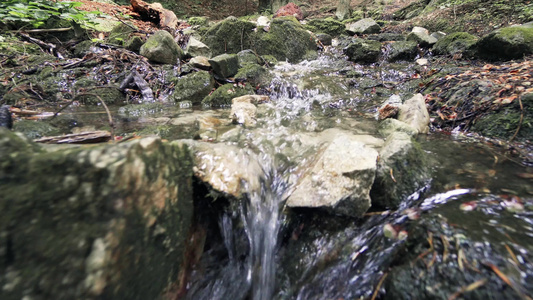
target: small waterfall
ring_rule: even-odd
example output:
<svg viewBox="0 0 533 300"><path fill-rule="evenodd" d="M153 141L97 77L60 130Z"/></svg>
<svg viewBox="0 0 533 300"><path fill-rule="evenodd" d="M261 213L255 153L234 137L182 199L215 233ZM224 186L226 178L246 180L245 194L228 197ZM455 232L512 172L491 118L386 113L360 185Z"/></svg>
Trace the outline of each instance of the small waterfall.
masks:
<svg viewBox="0 0 533 300"><path fill-rule="evenodd" d="M261 179L261 189L258 191L254 190L249 193L246 200L242 202L241 210L242 218L245 222L245 230L249 239L250 249L250 255L248 258L248 272L247 279L250 283L252 288L252 299L257 300L267 300L271 299L274 291L276 280L275 281L276 269L275 254L280 224L279 215L282 202L282 198L287 186L286 182L280 177L274 169L270 169L265 171Z"/></svg>

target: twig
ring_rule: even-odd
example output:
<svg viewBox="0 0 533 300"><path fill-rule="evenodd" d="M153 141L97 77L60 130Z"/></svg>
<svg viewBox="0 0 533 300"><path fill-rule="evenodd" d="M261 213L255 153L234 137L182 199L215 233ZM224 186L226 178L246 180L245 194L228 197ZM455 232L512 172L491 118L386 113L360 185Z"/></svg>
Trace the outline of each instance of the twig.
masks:
<svg viewBox="0 0 533 300"><path fill-rule="evenodd" d="M42 29L34 29L24 30L24 32L29 33L37 33L56 32L62 32L69 31L73 29L72 27L67 27L65 28L60 28ZM9 32L19 33L19 30L13 30Z"/></svg>
<svg viewBox="0 0 533 300"><path fill-rule="evenodd" d="M379 290L381 287L384 281L388 275L388 273L385 273L381 278L377 285L371 298L371 300L375 300L378 295Z"/></svg>
<svg viewBox="0 0 533 300"><path fill-rule="evenodd" d="M518 98L520 106L521 112L519 123L517 128L514 134L509 141L510 142L512 142L515 138L519 132L520 128L521 130L521 125L523 121L524 113L523 105L521 99L521 94Z"/></svg>
<svg viewBox="0 0 533 300"><path fill-rule="evenodd" d="M94 96L98 99L105 109L108 117L109 124L111 128L110 133L111 131L111 137L113 141L115 141L114 130L114 125L112 117L110 112L107 106L104 101L103 101L99 95L92 93L81 93L74 96L71 101L70 101L64 106L61 109L54 113L54 114L50 120L51 121L62 111L72 104L78 97L87 95L88 96Z"/></svg>

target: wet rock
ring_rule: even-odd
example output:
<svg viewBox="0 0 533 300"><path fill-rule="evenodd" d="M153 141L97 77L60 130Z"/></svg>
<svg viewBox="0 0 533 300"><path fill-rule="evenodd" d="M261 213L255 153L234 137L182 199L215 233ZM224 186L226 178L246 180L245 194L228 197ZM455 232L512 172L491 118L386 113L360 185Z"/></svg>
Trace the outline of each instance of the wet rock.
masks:
<svg viewBox="0 0 533 300"><path fill-rule="evenodd" d="M223 78L227 78L235 75L238 71L239 65L238 58L237 54L222 54L217 56L210 59L209 62L212 68L214 73Z"/></svg>
<svg viewBox="0 0 533 300"><path fill-rule="evenodd" d="M349 23L344 26L346 26L346 30L349 34L353 35L355 34L359 35L364 34L371 34L378 33L381 31L381 27L374 20L370 18L366 18L353 23Z"/></svg>
<svg viewBox="0 0 533 300"><path fill-rule="evenodd" d="M320 33L316 35L316 38L319 43L325 46L329 46L332 45L332 36L328 34L324 33Z"/></svg>
<svg viewBox="0 0 533 300"><path fill-rule="evenodd" d="M176 281L179 273L192 216L192 158L187 148L178 143L163 143L157 139L142 139L121 144L88 147L51 148L47 152L6 130L0 129L0 153L18 153L0 156L0 207L2 214L0 221L0 260L9 264L0 264L0 279L3 283L2 298L9 299L33 298L77 299L157 299L170 282Z"/></svg>
<svg viewBox="0 0 533 300"><path fill-rule="evenodd" d="M175 84L174 92L169 97L176 102L184 101L186 100L190 101L194 104L198 104L213 90L214 86L214 80L210 73L206 71L199 71L187 75L180 78Z"/></svg>
<svg viewBox="0 0 533 300"><path fill-rule="evenodd" d="M237 53L245 49L252 49L253 28L255 28L255 24L245 21L241 21L234 17L229 17L224 20L216 24L209 29L202 40L211 50L213 56L215 56L226 53Z"/></svg>
<svg viewBox="0 0 533 300"><path fill-rule="evenodd" d="M232 99L232 103L241 102L247 103L251 103L255 105L260 104L266 103L270 101L270 97L265 95L245 95L243 96L237 97Z"/></svg>
<svg viewBox="0 0 533 300"><path fill-rule="evenodd" d="M305 26L307 29L315 33L324 33L328 34L332 36L337 36L341 35L345 33L345 25L341 22L331 17L321 19L315 19L309 20Z"/></svg>
<svg viewBox="0 0 533 300"><path fill-rule="evenodd" d="M77 98L81 103L88 104L97 105L101 105L100 99L107 104L122 104L126 99L125 95L120 91L118 86L111 86L101 87L99 82L93 79L89 78L79 78L75 83L73 88L81 93ZM83 91L87 91L89 94L83 96ZM95 87L99 87L96 91L94 89ZM95 96L97 94L99 98Z"/></svg>
<svg viewBox="0 0 533 300"><path fill-rule="evenodd" d="M315 162L305 170L295 184L294 190L286 202L289 207L320 207L328 209L340 214L359 217L370 207L370 199L369 192L374 180L376 169L377 151L370 147L357 136L349 134L339 134L334 135L332 140L321 147L317 152L316 158L311 161Z"/></svg>
<svg viewBox="0 0 533 300"><path fill-rule="evenodd" d="M514 26L498 29L481 38L473 47L477 50L477 54L479 57L496 60L497 59L517 59L522 58L527 55L533 54L533 26L521 25L523 26Z"/></svg>
<svg viewBox="0 0 533 300"><path fill-rule="evenodd" d="M398 120L399 120L411 126L416 129L420 133L427 133L429 130L429 114L425 102L425 97L421 94L416 94L411 98L405 101L403 105L401 106L399 111Z"/></svg>
<svg viewBox="0 0 533 300"><path fill-rule="evenodd" d="M440 39L433 47L433 52L438 55L442 55L449 54L453 55L459 53L463 53L467 51L475 44L478 39L477 37L468 33L464 32L457 32L445 36Z"/></svg>
<svg viewBox="0 0 533 300"><path fill-rule="evenodd" d="M273 55L278 61L283 61L287 60L291 63L296 63L306 59L313 59L317 57L316 44L312 37L294 17L280 17L272 20L269 32L259 31L253 47L259 55Z"/></svg>
<svg viewBox="0 0 533 300"><path fill-rule="evenodd" d="M378 110L378 119L381 120L388 118L395 117L397 114L402 103L401 98L400 96L396 95L392 95L388 100L384 102Z"/></svg>
<svg viewBox="0 0 533 300"><path fill-rule="evenodd" d="M389 61L408 60L412 60L417 56L418 52L417 43L412 41L396 41L398 42L391 43L387 45L387 52L386 56Z"/></svg>
<svg viewBox="0 0 533 300"><path fill-rule="evenodd" d="M153 102L155 103L132 104L126 105L118 109L118 115L131 121L136 120L140 118L151 117L159 117L169 110L167 108L163 103L159 102Z"/></svg>
<svg viewBox="0 0 533 300"><path fill-rule="evenodd" d="M210 70L211 68L211 66L207 57L203 56L196 56L192 58L191 58L189 62L189 64L195 68L201 69L204 70Z"/></svg>
<svg viewBox="0 0 533 300"><path fill-rule="evenodd" d="M214 190L237 198L241 197L243 193L248 192L243 190L243 184L246 183L249 190L254 190L260 188L259 177L263 172L256 157L242 149L238 147L221 143L211 143L199 141L187 140L185 142L192 150L194 154L194 173L197 178L206 183Z"/></svg>
<svg viewBox="0 0 533 300"><path fill-rule="evenodd" d="M379 57L381 53L381 43L376 41L367 40L361 39L356 39L347 47L343 49L345 55L347 55L349 60L355 62L372 63L377 62Z"/></svg>
<svg viewBox="0 0 533 300"><path fill-rule="evenodd" d="M202 100L202 104L208 106L223 106L230 105L233 98L246 95L251 95L255 94L253 88L248 84L243 85L231 84L226 84L221 86L208 96Z"/></svg>
<svg viewBox="0 0 533 300"><path fill-rule="evenodd" d="M194 37L190 35L189 39L185 52L185 54L191 56L191 57L202 56L209 58L211 58L212 53L209 47Z"/></svg>
<svg viewBox="0 0 533 300"><path fill-rule="evenodd" d="M0 106L0 128L3 127L9 129L11 129L13 126L13 122L10 110L9 111L9 106L5 105L1 105L3 106Z"/></svg>
<svg viewBox="0 0 533 300"><path fill-rule="evenodd" d="M256 122L256 117L257 107L253 104L248 102L240 101L236 101L233 98L233 104L232 102L230 116L234 124L239 124L243 125L247 127L251 127L255 125L257 121Z"/></svg>
<svg viewBox="0 0 533 300"><path fill-rule="evenodd" d="M379 160L377 168L375 181L370 194L372 199L372 206L384 209L396 209L407 197L423 187L430 178L428 163L424 152L416 142L407 133L399 131L395 131L388 135L384 146L379 152Z"/></svg>
<svg viewBox="0 0 533 300"><path fill-rule="evenodd" d="M295 4L291 2L286 5L282 7L279 8L275 13L273 17L274 18L276 18L286 16L290 16L294 17L298 20L303 20L303 14L300 8Z"/></svg>
<svg viewBox="0 0 533 300"><path fill-rule="evenodd" d="M395 132L402 132L412 137L414 137L419 133L416 129L409 125L403 122L393 118L388 118L379 123L378 132L382 137L386 138L391 134Z"/></svg>
<svg viewBox="0 0 533 300"><path fill-rule="evenodd" d="M183 51L177 44L171 34L166 31L161 30L152 35L140 49L140 54L146 57L153 62L165 64L176 64L178 59L183 58Z"/></svg>
<svg viewBox="0 0 533 300"><path fill-rule="evenodd" d="M236 81L244 82L243 81L248 82L254 86L263 85L269 85L271 77L270 74L266 68L257 64L248 64L238 70L234 77Z"/></svg>

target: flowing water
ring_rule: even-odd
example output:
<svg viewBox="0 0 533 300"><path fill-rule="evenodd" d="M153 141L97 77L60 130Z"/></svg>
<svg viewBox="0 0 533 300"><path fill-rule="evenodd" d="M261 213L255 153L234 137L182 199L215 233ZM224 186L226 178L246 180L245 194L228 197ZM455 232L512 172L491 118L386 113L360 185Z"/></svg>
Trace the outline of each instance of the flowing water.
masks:
<svg viewBox="0 0 533 300"><path fill-rule="evenodd" d="M238 139L225 142L240 146L244 171L250 159L260 164L260 171L250 169L261 185L242 182L246 190L244 201L237 202L230 200L210 211L202 221L208 231L204 252L189 277L187 299L423 299L427 298L444 299L472 293L472 298L525 299L533 289L533 188L527 175L532 171L504 151L475 138L434 133L417 138L432 162L432 180L423 188L406 199L397 211L372 212L359 219L340 216L318 209L286 209L285 202L299 174L298 166L311 163L316 149L306 144L306 138L332 128L363 134L377 135L376 106L395 93L405 98L417 88L408 82L416 68L411 64L383 64L365 67L349 63L334 53L295 65L281 63L273 69L274 78L269 89L271 103L261 106L257 127L243 129ZM172 109L163 108L133 116L124 114L118 125L119 134L125 134L151 125L158 126L156 133L168 139L191 138L195 130L194 119L206 117L228 118L228 110L194 110L188 107L176 107ZM221 204L208 199L206 206Z"/></svg>

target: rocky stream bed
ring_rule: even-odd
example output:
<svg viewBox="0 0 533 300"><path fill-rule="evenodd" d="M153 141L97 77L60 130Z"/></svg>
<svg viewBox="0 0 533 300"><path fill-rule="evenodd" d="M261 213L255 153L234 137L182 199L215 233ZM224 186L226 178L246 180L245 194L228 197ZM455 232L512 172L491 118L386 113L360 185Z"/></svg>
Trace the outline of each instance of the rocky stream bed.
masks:
<svg viewBox="0 0 533 300"><path fill-rule="evenodd" d="M178 22L165 30L141 29L126 21L115 22L111 30L92 32L100 38L87 39L70 30L0 34L0 102L0 299L518 299L530 299L533 288L533 190L532 181L533 92L530 56L533 52L533 24L501 28L480 38L463 32L445 34L415 27L401 33L387 32L370 17L343 23L332 18L299 20L292 13L274 18L263 16L254 19L230 17L214 23L200 17ZM51 37L62 42L52 48Z"/></svg>

